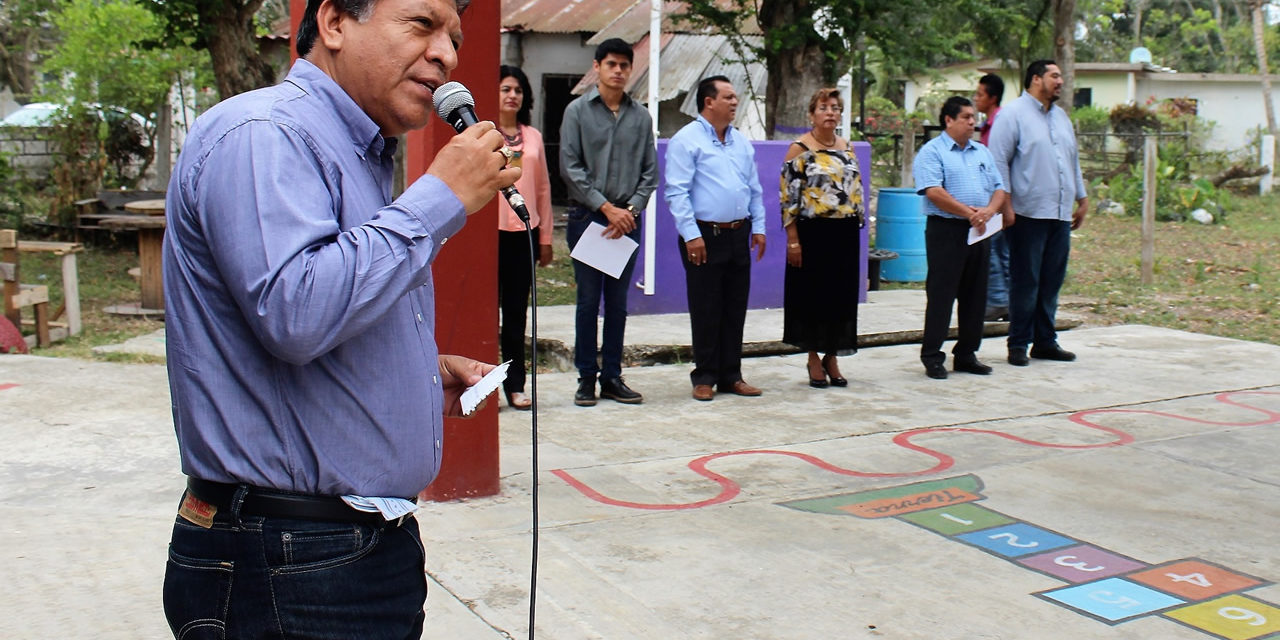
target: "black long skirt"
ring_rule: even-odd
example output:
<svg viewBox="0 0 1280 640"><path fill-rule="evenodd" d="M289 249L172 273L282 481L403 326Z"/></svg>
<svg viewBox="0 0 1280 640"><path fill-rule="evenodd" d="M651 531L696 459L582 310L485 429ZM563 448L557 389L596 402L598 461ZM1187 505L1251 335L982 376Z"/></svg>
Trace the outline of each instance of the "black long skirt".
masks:
<svg viewBox="0 0 1280 640"><path fill-rule="evenodd" d="M850 355L857 351L857 305L861 279L859 267L861 233L857 218L798 218L795 223L801 248L802 267L786 266L785 277L783 342L807 351Z"/></svg>

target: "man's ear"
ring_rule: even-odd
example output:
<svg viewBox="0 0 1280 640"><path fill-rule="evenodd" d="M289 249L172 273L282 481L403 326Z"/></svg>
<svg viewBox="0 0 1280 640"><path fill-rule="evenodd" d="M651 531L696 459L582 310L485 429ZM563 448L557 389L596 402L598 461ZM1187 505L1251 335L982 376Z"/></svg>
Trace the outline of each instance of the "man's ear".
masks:
<svg viewBox="0 0 1280 640"><path fill-rule="evenodd" d="M341 50L344 38L345 19L351 16L334 5L333 0L323 0L318 8L317 12L318 42L329 51L337 51Z"/></svg>

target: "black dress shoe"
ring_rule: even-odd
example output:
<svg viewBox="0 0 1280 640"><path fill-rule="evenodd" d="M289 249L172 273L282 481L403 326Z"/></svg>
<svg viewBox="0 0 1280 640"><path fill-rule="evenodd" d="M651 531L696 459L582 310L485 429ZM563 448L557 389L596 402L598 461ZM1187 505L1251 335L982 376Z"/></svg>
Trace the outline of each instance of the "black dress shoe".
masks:
<svg viewBox="0 0 1280 640"><path fill-rule="evenodd" d="M1026 347L1010 347L1008 350L1008 363L1015 366L1027 366L1029 363Z"/></svg>
<svg viewBox="0 0 1280 640"><path fill-rule="evenodd" d="M629 404L639 404L643 402L643 396L639 393L632 390L626 385L621 377L612 379L601 380L600 398L612 399L620 403Z"/></svg>
<svg viewBox="0 0 1280 640"><path fill-rule="evenodd" d="M1030 357L1038 359L1061 361L1066 362L1073 361L1077 358L1074 353L1061 349L1057 344L1047 347L1035 347L1034 345L1030 351Z"/></svg>
<svg viewBox="0 0 1280 640"><path fill-rule="evenodd" d="M939 363L925 364L926 375L931 378L936 379L944 379L948 378L948 373L944 365Z"/></svg>
<svg viewBox="0 0 1280 640"><path fill-rule="evenodd" d="M953 367L954 371L963 372L979 375L988 375L992 373L993 369L989 366L982 363L975 357L970 356L966 358L959 358L954 360Z"/></svg>
<svg viewBox="0 0 1280 640"><path fill-rule="evenodd" d="M578 406L595 406L597 402L595 391L595 384L596 382L594 378L579 378L579 386L574 397L574 404Z"/></svg>

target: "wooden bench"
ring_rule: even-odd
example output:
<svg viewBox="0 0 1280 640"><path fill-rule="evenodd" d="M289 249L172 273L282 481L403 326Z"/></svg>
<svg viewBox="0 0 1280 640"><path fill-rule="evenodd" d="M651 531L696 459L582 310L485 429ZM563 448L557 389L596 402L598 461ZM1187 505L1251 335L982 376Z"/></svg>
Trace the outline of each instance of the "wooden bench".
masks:
<svg viewBox="0 0 1280 640"><path fill-rule="evenodd" d="M74 201L77 213L77 222L76 229L78 234L82 231L111 231L108 227L102 225L102 221L116 215L126 214L125 204L139 200L156 199L163 199L166 193L162 191L138 190L104 190L96 192L96 197Z"/></svg>
<svg viewBox="0 0 1280 640"><path fill-rule="evenodd" d="M63 290L63 304L51 315L50 325L56 335L59 327L66 331L64 336L55 335L54 340L80 334L82 330L80 299L78 289L78 271L76 254L84 250L84 244L77 242L27 241L19 240L17 244L18 253L49 253L61 258L61 267ZM65 322L57 321L65 314Z"/></svg>
<svg viewBox="0 0 1280 640"><path fill-rule="evenodd" d="M48 308L49 299L47 286L39 285L22 285L19 281L18 243L15 230L0 230L0 278L3 282L4 314L14 327L22 328L22 309L29 307L33 308L35 318L32 323L37 331L33 341L41 347L49 346L53 340L50 332ZM28 347L33 346L32 341L28 339Z"/></svg>

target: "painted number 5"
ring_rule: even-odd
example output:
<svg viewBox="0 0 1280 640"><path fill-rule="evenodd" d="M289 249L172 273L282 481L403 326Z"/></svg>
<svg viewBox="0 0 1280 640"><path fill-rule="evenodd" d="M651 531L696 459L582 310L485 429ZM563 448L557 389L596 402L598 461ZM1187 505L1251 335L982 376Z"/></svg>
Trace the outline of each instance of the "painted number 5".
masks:
<svg viewBox="0 0 1280 640"><path fill-rule="evenodd" d="M1102 603L1116 606L1123 609L1131 608L1142 603L1132 598L1125 596L1119 596L1110 591L1103 590L1089 593L1089 597L1097 601Z"/></svg>
<svg viewBox="0 0 1280 640"><path fill-rule="evenodd" d="M1238 607L1225 607L1218 610L1218 614L1228 619L1245 622L1252 626L1261 626L1267 623L1267 619L1259 613Z"/></svg>
<svg viewBox="0 0 1280 640"><path fill-rule="evenodd" d="M1012 547L1023 548L1029 548L1038 547L1039 543L1035 541L1024 543L1019 543L1017 535L1010 533L999 533L988 536L990 540L1007 539L1007 544Z"/></svg>

